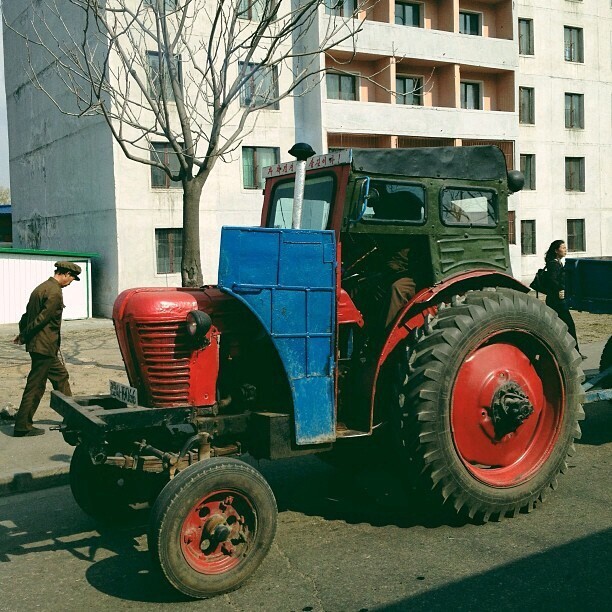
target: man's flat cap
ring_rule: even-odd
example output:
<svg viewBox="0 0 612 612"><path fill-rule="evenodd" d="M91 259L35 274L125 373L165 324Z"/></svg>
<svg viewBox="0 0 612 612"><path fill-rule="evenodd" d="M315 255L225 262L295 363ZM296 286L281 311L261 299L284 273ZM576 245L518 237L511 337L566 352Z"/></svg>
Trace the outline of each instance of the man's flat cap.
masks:
<svg viewBox="0 0 612 612"><path fill-rule="evenodd" d="M81 280L77 277L82 271L80 266L73 262L67 261L59 261L55 263L55 267L59 270L69 272L77 281Z"/></svg>

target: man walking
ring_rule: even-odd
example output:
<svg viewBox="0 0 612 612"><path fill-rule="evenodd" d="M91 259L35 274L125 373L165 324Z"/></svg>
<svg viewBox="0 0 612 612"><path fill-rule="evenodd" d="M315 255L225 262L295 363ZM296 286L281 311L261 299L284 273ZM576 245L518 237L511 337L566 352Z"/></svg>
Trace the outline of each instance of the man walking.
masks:
<svg viewBox="0 0 612 612"><path fill-rule="evenodd" d="M13 341L17 344L26 344L26 349L30 354L32 363L18 412L15 417L14 436L18 437L42 435L46 430L32 426L33 418L45 390L47 379L51 381L53 388L68 396L72 396L67 370L58 356L60 344L60 331L62 319L63 304L62 289L71 284L73 280L80 280L78 276L81 272L81 267L72 262L62 261L55 263L55 271L54 275L34 289L30 297L26 310L19 323L20 334Z"/></svg>

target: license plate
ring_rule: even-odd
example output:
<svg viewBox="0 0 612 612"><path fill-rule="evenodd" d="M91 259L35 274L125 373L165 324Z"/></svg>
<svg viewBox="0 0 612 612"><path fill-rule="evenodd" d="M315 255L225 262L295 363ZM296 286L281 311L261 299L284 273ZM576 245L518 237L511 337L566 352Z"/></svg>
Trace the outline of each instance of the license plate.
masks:
<svg viewBox="0 0 612 612"><path fill-rule="evenodd" d="M138 404L137 389L112 380L110 381L110 395L114 398L119 400L127 404L136 405Z"/></svg>

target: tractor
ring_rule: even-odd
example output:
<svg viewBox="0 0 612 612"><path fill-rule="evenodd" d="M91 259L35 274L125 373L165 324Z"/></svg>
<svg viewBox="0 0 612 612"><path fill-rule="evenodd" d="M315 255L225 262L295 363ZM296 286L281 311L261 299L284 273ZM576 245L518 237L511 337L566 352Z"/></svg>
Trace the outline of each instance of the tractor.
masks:
<svg viewBox="0 0 612 612"><path fill-rule="evenodd" d="M192 598L207 598L233 590L250 577L267 554L276 532L277 508L273 492L259 471L238 456L271 460L315 453L344 465L385 451L413 488L453 511L479 521L497 520L540 505L565 470L583 419L581 359L561 319L511 274L508 244L508 195L522 188L522 174L507 170L504 154L495 146L342 150L320 155L302 142L290 149L295 160L264 169L265 185L261 227L222 227L217 285L198 288L134 288L117 297L112 317L130 385L112 383L110 395L69 397L53 391L52 406L63 418L61 430L66 441L75 446L69 479L75 500L85 512L100 520L124 519L142 504L151 504L148 541L154 564L173 587Z"/></svg>

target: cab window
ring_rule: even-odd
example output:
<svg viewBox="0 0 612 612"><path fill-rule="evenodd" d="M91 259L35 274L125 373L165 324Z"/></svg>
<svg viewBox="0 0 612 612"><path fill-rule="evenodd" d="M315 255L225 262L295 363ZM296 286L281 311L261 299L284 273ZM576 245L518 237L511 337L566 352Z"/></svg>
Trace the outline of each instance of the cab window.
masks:
<svg viewBox="0 0 612 612"><path fill-rule="evenodd" d="M382 223L419 224L425 222L425 189L420 185L401 183L372 181L370 186L366 209L362 217L363 222Z"/></svg>
<svg viewBox="0 0 612 612"><path fill-rule="evenodd" d="M335 192L335 177L331 175L306 177L301 225L302 229L309 229L322 230L327 228L330 211ZM292 219L294 188L294 180L277 184L272 194L271 207L268 226L278 228L292 228Z"/></svg>
<svg viewBox="0 0 612 612"><path fill-rule="evenodd" d="M497 201L495 192L487 190L452 188L442 189L440 196L442 221L445 225L460 226L495 226L497 222Z"/></svg>

